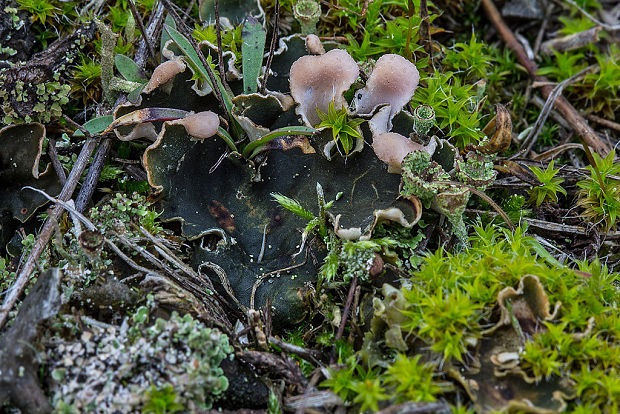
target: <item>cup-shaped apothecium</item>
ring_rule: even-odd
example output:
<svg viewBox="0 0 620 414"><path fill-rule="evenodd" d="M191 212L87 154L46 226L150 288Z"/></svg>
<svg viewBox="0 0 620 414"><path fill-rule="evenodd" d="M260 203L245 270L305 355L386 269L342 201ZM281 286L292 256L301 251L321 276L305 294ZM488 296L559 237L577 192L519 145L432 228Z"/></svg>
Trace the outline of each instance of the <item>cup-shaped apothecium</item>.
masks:
<svg viewBox="0 0 620 414"><path fill-rule="evenodd" d="M302 56L291 66L289 82L291 94L298 105L296 113L301 115L303 122L308 126L313 127L322 122L316 111L317 108L326 113L330 102L334 100L334 106L338 109L348 104L342 94L348 90L358 77L359 73L358 65L345 50L335 49L322 55L312 56Z"/></svg>
<svg viewBox="0 0 620 414"><path fill-rule="evenodd" d="M176 75L185 71L186 67L185 63L180 59L174 59L162 63L156 67L149 81L144 89L144 93L150 93L157 88L171 81Z"/></svg>
<svg viewBox="0 0 620 414"><path fill-rule="evenodd" d="M189 115L184 118L168 122L172 125L183 125L185 128L188 134L197 139L205 139L211 137L217 133L219 126L219 119L218 115L211 111L205 111Z"/></svg>
<svg viewBox="0 0 620 414"><path fill-rule="evenodd" d="M400 55L392 54L386 54L379 58L364 88L358 91L355 95L354 103L357 115L371 115L379 105L388 104L391 106L391 110L390 119L402 109L405 104L411 99L419 82L419 72L414 64Z"/></svg>
<svg viewBox="0 0 620 414"><path fill-rule="evenodd" d="M435 148L435 144L433 140L429 145L425 146L419 144L400 134L391 132L386 132L374 137L372 145L374 151L379 159L388 165L388 172L396 173L400 172L402 162L409 153L416 151L424 151L432 154Z"/></svg>

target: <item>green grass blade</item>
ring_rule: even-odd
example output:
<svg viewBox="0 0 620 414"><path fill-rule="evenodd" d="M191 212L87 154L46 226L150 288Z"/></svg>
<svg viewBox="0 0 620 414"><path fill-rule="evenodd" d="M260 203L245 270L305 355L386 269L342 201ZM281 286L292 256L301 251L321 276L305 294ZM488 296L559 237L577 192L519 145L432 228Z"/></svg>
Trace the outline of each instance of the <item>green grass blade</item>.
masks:
<svg viewBox="0 0 620 414"><path fill-rule="evenodd" d="M120 54L115 54L115 65L117 69L124 78L129 81L140 83L144 83L148 81L148 79L146 79L138 65L130 58L124 55Z"/></svg>
<svg viewBox="0 0 620 414"><path fill-rule="evenodd" d="M238 152L238 150L235 144L233 139L227 131L221 127L219 127L218 130L217 135L221 137L226 143L233 152Z"/></svg>
<svg viewBox="0 0 620 414"><path fill-rule="evenodd" d="M282 207L307 220L312 220L315 218L313 214L302 206L297 200L288 197L278 193L270 193L274 201L278 202Z"/></svg>
<svg viewBox="0 0 620 414"><path fill-rule="evenodd" d="M272 131L258 140L248 143L245 147L243 151L243 156L247 158L254 155L253 152L254 150L259 148L264 145L271 140L277 137L287 135L314 135L317 131L316 129L308 127L302 126L288 126Z"/></svg>
<svg viewBox="0 0 620 414"><path fill-rule="evenodd" d="M258 78L262 65L263 58L266 39L266 33L259 21L250 15L245 21L242 32L242 59L243 81L243 89L245 94L257 92L258 87Z"/></svg>

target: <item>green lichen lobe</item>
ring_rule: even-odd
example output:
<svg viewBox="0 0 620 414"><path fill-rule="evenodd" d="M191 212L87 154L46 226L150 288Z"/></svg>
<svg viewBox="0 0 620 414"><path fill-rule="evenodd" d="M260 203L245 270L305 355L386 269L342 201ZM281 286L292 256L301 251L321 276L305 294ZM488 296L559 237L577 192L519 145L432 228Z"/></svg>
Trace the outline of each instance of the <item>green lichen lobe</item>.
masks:
<svg viewBox="0 0 620 414"><path fill-rule="evenodd" d="M407 155L403 161L402 166L402 174L403 186L401 191L401 195L408 196L414 195L420 199L427 208L430 207L432 201L438 193L446 191L451 191L449 185L443 184L439 184L438 181L445 181L451 179L450 175L444 171L442 167L434 161L431 160L431 155L424 151L416 151Z"/></svg>
<svg viewBox="0 0 620 414"><path fill-rule="evenodd" d="M466 161L461 160L457 160L456 164L456 178L461 182L472 185L478 189L483 190L496 178L496 172L493 168L493 163L489 157L475 152L469 152L466 157Z"/></svg>

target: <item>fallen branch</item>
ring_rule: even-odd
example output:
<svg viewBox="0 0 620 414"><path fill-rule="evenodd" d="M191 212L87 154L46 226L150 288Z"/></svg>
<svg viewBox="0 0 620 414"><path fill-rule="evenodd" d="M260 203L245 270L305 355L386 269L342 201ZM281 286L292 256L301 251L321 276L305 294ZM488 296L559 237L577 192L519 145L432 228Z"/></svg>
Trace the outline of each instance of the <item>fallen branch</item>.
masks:
<svg viewBox="0 0 620 414"><path fill-rule="evenodd" d="M529 230L542 232L547 236L558 239L562 239L568 235L586 237L592 233L586 227L580 226L557 223L550 222L542 220L530 218L522 218L522 221L527 222ZM465 214L472 216L481 216L483 215L498 216L497 213L488 211L472 209L465 210ZM607 240L616 240L620 239L620 231L610 231L603 234L606 241Z"/></svg>
<svg viewBox="0 0 620 414"><path fill-rule="evenodd" d="M320 361L323 356L322 352L315 350L305 348L292 344L280 340L280 339L270 336L268 339L269 343L278 347L284 352L293 354L313 363L318 366L322 365Z"/></svg>
<svg viewBox="0 0 620 414"><path fill-rule="evenodd" d="M51 237L55 228L54 223L59 220L64 210L59 204L55 208L48 210L49 215L27 259L18 275L14 284L9 291L0 310L0 329L8 319L9 313L24 290L35 268L40 257ZM68 201L71 197L83 172L88 164L91 155L99 138L93 137L89 137L85 142L69 176L58 198L60 201Z"/></svg>
<svg viewBox="0 0 620 414"><path fill-rule="evenodd" d="M535 74L538 70L538 65L528 57L526 53L504 21L492 0L482 0L482 5L490 20L508 46L515 54L518 60L526 69L533 80L540 82L549 82L548 78ZM607 154L610 150L607 144L601 140L589 126L579 112L563 97L559 96L555 103L555 107L564 117L579 136L584 144L591 147L597 152L603 156ZM553 90L553 86L542 86L541 91L546 100L550 96Z"/></svg>
<svg viewBox="0 0 620 414"><path fill-rule="evenodd" d="M66 182L66 175L62 166L59 160L58 155L56 148L56 140L50 137L48 145L48 153L50 157L53 166L56 172L59 179L60 183L64 186Z"/></svg>

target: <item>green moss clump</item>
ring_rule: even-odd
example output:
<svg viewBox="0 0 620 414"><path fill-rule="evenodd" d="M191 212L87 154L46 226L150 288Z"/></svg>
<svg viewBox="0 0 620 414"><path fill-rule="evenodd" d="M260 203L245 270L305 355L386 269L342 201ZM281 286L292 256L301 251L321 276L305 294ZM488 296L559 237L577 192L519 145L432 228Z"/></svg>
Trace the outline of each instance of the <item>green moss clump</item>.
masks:
<svg viewBox="0 0 620 414"><path fill-rule="evenodd" d="M503 332L490 328L497 323L498 294L505 288L515 288L526 275L535 275L541 282L550 304L561 303L558 311L549 321L534 323L534 332L525 333L524 345L515 352L517 365L523 375L547 386L560 380L567 384L567 391L578 398L568 401L569 409L600 413L616 413L620 402L619 372L620 368L620 317L616 311L620 296L617 286L620 275L611 273L599 263L579 262L579 272L558 263L520 226L513 234L490 225L475 227L475 235L470 240L471 247L457 254L452 254L441 249L425 257L419 271L413 271L400 289L384 283L383 298L374 297L372 305L373 316L363 345L357 353L345 360L343 369L330 372L330 379L322 383L348 401L354 402L359 383L371 379L379 392L375 396L379 405L387 394L392 404L402 401L433 401L455 388L454 376L446 374L451 368L462 373L473 371L485 354L485 344L501 344L508 326Z"/></svg>
<svg viewBox="0 0 620 414"><path fill-rule="evenodd" d="M158 223L157 217L161 214L148 208L148 204L144 196L134 193L131 196L123 193L117 193L109 201L101 206L91 209L89 214L91 219L103 233L110 237L114 237L114 232L128 232L128 234L139 234L131 224L142 226L148 231L154 234L162 230Z"/></svg>

